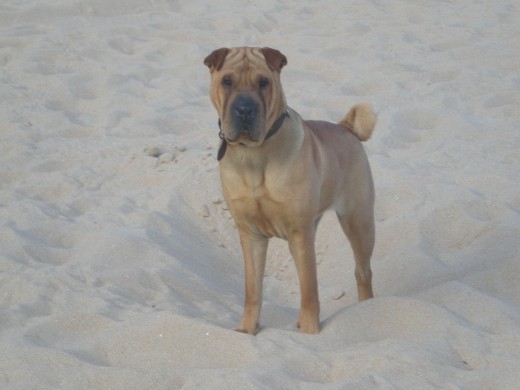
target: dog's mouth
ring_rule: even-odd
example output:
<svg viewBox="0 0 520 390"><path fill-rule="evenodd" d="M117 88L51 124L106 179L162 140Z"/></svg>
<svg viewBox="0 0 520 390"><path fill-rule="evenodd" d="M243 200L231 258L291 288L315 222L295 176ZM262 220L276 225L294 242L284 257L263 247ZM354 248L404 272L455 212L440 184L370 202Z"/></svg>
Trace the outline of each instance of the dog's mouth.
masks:
<svg viewBox="0 0 520 390"><path fill-rule="evenodd" d="M220 131L219 136L223 142L224 141L229 144L233 145L237 144L246 145L250 145L257 144L261 139L261 135L257 128L257 124L240 124L226 123L222 123L219 119L219 125Z"/></svg>
<svg viewBox="0 0 520 390"><path fill-rule="evenodd" d="M251 133L245 132L243 132L238 135L238 137L227 137L226 135L226 140L228 143L233 145L236 144L248 146L255 144L259 142L259 138L250 134Z"/></svg>
<svg viewBox="0 0 520 390"><path fill-rule="evenodd" d="M239 144L250 146L259 143L261 138L260 133L256 128L256 124L249 125L241 124L238 126L231 126L228 131L224 131L224 137L227 142L232 145Z"/></svg>

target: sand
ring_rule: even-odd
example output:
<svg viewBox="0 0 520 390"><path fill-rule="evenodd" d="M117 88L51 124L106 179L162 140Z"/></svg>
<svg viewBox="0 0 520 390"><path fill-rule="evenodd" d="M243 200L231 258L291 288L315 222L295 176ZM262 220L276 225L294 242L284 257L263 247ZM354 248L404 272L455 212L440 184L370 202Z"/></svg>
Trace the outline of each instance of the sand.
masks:
<svg viewBox="0 0 520 390"><path fill-rule="evenodd" d="M520 141L518 130L520 107L520 11L517 3L505 1L292 1L28 0L2 2L0 15L0 389L517 389L520 382ZM202 59L215 48L240 45L269 46L281 50L290 62L281 74L289 104L305 118L338 121L355 102L372 101L379 115L374 137L365 144L375 179L377 238L373 262L375 299L357 303L351 250L332 214L325 217L319 229L317 249L323 331L318 336L300 335L295 326L299 303L297 275L284 241L274 239L269 249L261 332L255 337L230 331L240 320L243 296L243 268L237 233L220 192L216 154L219 143L216 114L208 98L209 75Z"/></svg>

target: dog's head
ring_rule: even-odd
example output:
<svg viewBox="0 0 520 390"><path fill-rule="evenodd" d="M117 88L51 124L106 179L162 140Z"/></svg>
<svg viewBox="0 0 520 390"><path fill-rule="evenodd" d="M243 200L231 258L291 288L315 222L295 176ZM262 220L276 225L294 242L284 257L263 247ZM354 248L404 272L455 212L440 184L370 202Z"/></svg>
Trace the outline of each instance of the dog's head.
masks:
<svg viewBox="0 0 520 390"><path fill-rule="evenodd" d="M285 98L280 81L280 71L287 63L286 57L277 50L269 48L259 48L241 47L239 48L223 48L213 51L204 61L211 71L211 87L210 94L212 102L218 112L221 122L221 127L226 141L231 144L240 143L249 146L256 146L261 145L265 138L269 129L286 108Z"/></svg>

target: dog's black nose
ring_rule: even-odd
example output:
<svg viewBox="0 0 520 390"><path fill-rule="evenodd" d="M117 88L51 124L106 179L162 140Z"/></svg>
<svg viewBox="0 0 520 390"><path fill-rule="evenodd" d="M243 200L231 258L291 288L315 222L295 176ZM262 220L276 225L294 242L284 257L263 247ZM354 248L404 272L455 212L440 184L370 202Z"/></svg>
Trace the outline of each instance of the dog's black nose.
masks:
<svg viewBox="0 0 520 390"><path fill-rule="evenodd" d="M238 102L234 105L234 112L237 118L241 119L243 121L250 121L256 118L256 108L254 102L250 101L244 99Z"/></svg>

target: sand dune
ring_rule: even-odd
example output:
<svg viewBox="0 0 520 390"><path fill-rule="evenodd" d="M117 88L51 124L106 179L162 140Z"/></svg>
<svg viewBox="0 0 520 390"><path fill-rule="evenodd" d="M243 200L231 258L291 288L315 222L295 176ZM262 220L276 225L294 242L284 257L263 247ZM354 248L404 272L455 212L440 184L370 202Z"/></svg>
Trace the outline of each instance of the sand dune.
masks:
<svg viewBox="0 0 520 390"><path fill-rule="evenodd" d="M28 1L0 4L0 370L1 389L175 389L180 388L257 389L517 389L520 382L520 190L520 146L519 7L511 2L308 1L226 2L88 0ZM220 192L216 154L218 144L216 116L208 98L209 76L201 61L214 48L239 45L270 46L282 50L290 62L281 74L289 104L308 119L340 120L352 104L371 100L379 114L373 138L365 144L376 182L377 239L373 262L376 299L357 304L351 251L332 215L326 215L319 229L317 248L323 328L320 336L299 335L295 326L299 301L297 276L285 242L276 240L270 245L261 331L256 338L231 331L242 315L243 269L237 234Z"/></svg>

